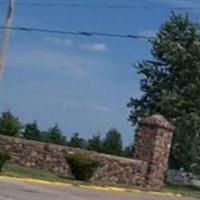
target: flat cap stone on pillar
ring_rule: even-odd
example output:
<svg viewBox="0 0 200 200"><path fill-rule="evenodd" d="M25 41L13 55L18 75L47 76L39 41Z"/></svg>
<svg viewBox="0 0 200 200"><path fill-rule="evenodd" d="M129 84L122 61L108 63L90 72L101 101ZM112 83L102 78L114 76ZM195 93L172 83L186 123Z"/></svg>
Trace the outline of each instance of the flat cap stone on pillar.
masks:
<svg viewBox="0 0 200 200"><path fill-rule="evenodd" d="M156 115L149 116L144 118L138 118L138 123L141 125L153 126L162 128L167 129L173 131L174 131L175 127L174 129L174 126L170 125L172 124L170 123L161 115L156 114Z"/></svg>

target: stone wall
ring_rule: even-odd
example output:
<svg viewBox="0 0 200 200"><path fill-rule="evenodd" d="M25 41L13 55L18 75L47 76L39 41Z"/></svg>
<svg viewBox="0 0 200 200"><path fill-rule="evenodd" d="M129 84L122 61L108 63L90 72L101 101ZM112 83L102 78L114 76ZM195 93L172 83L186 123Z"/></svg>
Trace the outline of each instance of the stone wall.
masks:
<svg viewBox="0 0 200 200"><path fill-rule="evenodd" d="M102 166L98 168L91 180L113 183L117 183L133 185L140 185L150 187L160 187L163 185L165 173L167 169L168 160L173 132L173 128L166 119L159 115L153 115L139 121L139 131L136 138L134 159L129 159L87 151L76 148L74 148L27 140L12 137L0 136L0 147L6 150L11 154L13 162L24 166L36 168L53 172L57 174L69 174L69 167L65 160L65 155L68 153L81 153L102 162Z"/></svg>
<svg viewBox="0 0 200 200"><path fill-rule="evenodd" d="M144 185L145 176L147 168L147 163L143 161L136 160L101 154L94 152L81 150L77 148L66 147L57 145L50 144L17 138L4 136L0 136L0 148L4 148L6 150L11 154L13 162L24 166L36 168L53 172L57 174L69 174L69 167L65 161L65 157L66 153L81 153L86 155L97 160L101 161L103 165L98 169L92 178L93 181L97 181L113 183L117 183L133 185Z"/></svg>

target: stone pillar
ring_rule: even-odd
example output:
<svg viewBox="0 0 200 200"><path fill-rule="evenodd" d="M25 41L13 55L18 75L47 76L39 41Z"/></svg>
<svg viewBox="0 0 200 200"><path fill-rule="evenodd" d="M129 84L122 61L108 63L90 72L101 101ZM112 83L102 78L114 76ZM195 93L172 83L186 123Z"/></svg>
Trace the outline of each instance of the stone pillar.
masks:
<svg viewBox="0 0 200 200"><path fill-rule="evenodd" d="M173 133L174 128L165 118L160 115L152 115L152 116L141 119L138 121L139 127L138 133L136 137L135 144L135 149L134 158L148 162L148 168L147 173L145 179L145 186L152 187L159 187L163 186L164 182L165 173L168 167L168 161Z"/></svg>

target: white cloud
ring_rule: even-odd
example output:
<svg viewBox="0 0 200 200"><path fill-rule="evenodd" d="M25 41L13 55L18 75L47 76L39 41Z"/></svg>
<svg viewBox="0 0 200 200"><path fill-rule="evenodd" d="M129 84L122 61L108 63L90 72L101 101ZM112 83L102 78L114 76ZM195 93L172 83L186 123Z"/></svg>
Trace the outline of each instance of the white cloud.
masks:
<svg viewBox="0 0 200 200"><path fill-rule="evenodd" d="M92 108L98 111L105 112L110 112L112 110L110 108L103 106L93 106Z"/></svg>
<svg viewBox="0 0 200 200"><path fill-rule="evenodd" d="M87 50L94 51L102 51L100 52L105 51L108 49L106 45L102 43L95 43L91 44L82 44L81 47Z"/></svg>
<svg viewBox="0 0 200 200"><path fill-rule="evenodd" d="M140 31L138 34L142 36L153 37L155 37L156 33L156 31L154 30L143 30L144 31Z"/></svg>
<svg viewBox="0 0 200 200"><path fill-rule="evenodd" d="M63 104L62 106L66 111L67 109L74 110L80 110L78 111L82 110L80 111L86 110L90 110L100 112L109 112L112 110L108 107L99 105L95 105L89 104L91 105L87 104L83 104L75 105Z"/></svg>
<svg viewBox="0 0 200 200"><path fill-rule="evenodd" d="M68 47L73 45L73 41L71 39L58 37L51 37L47 36L49 37L45 37L45 39L48 43L49 42L54 45L61 46L59 45L67 46L68 46Z"/></svg>
<svg viewBox="0 0 200 200"><path fill-rule="evenodd" d="M82 78L86 77L88 72L87 70L93 66L94 66L96 62L96 58L89 58L89 57L78 54L67 54L63 52L59 52L52 50L47 49L39 50L35 49L31 49L31 50L26 52L26 54L24 54L24 52L17 51L19 52L13 51L8 57L13 59L9 59L9 63L8 64L12 66L24 66L34 68L48 69L48 71L52 72L52 73L65 75L68 77L76 79Z"/></svg>
<svg viewBox="0 0 200 200"><path fill-rule="evenodd" d="M66 38L58 37L52 36L54 37L48 36L44 38L44 40L51 44L58 46L61 46L72 47L72 46L76 48L80 48L91 51L95 51L102 52L107 50L109 48L105 45L107 44L101 43L87 43L83 44L81 43L77 44L79 43L73 43L75 42L70 39Z"/></svg>
<svg viewBox="0 0 200 200"><path fill-rule="evenodd" d="M31 68L37 70L47 70L51 73L57 74L59 75L66 76L66 78L77 80L84 79L92 74L102 70L102 65L104 66L117 65L112 63L114 61L109 61L98 57L85 54L79 53L61 51L54 48L45 47L40 49L34 48L27 49L25 54L21 49L12 49L8 56L8 65L14 67L18 67L23 66L27 68Z"/></svg>

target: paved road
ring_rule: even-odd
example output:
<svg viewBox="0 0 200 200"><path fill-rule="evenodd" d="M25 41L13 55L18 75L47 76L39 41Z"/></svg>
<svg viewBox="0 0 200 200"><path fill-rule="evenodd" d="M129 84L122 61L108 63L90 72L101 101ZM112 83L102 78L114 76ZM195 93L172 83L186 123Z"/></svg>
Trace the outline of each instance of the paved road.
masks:
<svg viewBox="0 0 200 200"><path fill-rule="evenodd" d="M69 186L69 187L40 184L27 183L16 181L4 179L4 180L0 179L0 200L194 200L191 198L167 197L161 196L156 196L144 194L137 194L117 192L107 192L99 190L83 189L78 188Z"/></svg>

